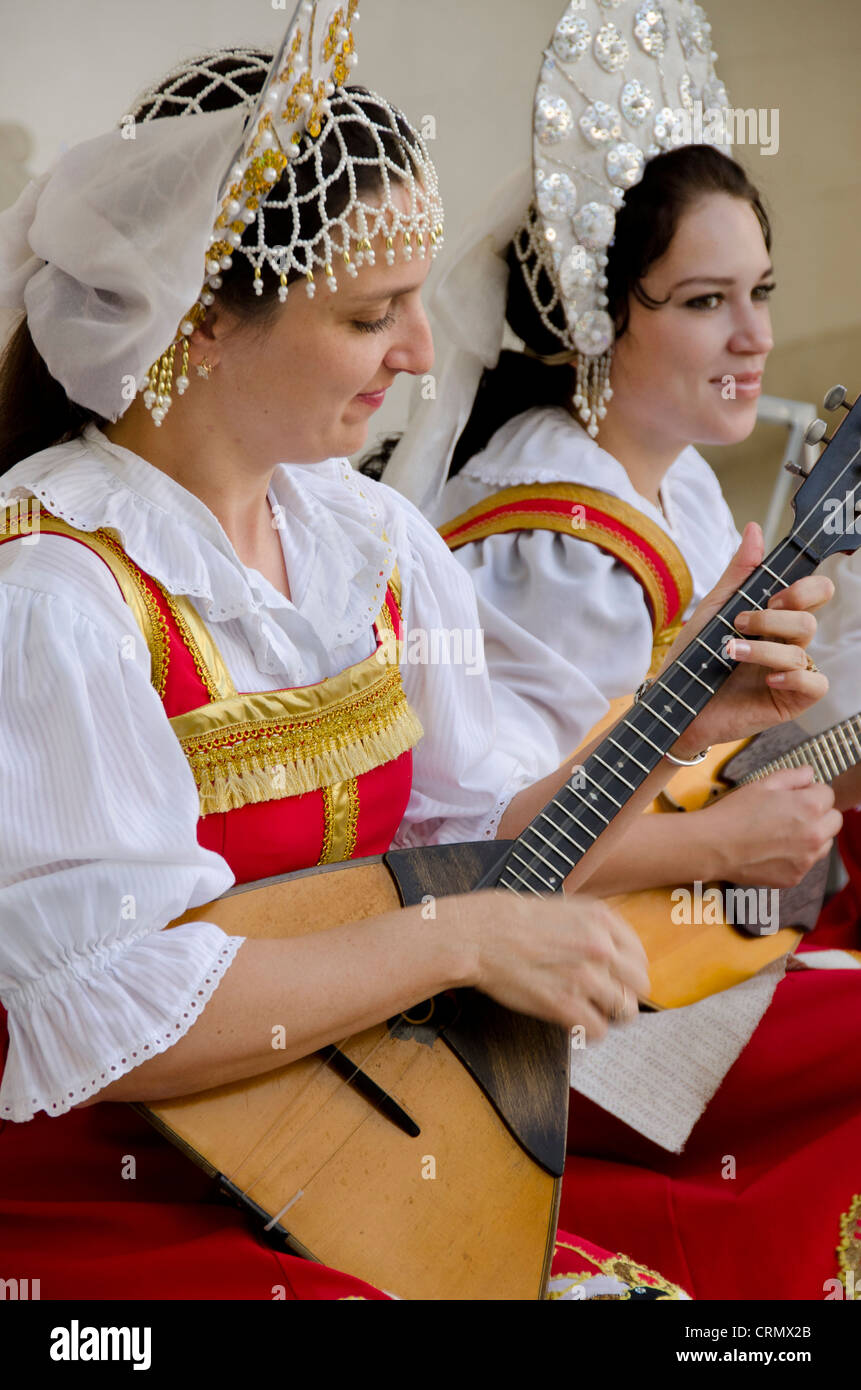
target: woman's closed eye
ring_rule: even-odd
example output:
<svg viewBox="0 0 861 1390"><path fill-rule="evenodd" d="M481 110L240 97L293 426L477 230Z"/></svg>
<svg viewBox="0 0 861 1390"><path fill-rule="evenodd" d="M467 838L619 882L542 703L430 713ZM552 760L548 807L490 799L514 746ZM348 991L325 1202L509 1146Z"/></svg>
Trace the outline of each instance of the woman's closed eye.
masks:
<svg viewBox="0 0 861 1390"><path fill-rule="evenodd" d="M360 331L365 332L380 332L385 330L393 325L395 321L395 314L390 310L385 316L376 320L353 320L353 326Z"/></svg>

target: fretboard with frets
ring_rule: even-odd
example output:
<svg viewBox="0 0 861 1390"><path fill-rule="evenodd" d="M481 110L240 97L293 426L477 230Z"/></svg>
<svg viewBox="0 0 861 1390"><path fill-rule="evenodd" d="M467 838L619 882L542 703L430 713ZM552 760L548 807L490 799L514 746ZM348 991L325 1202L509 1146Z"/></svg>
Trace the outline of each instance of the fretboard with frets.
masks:
<svg viewBox="0 0 861 1390"><path fill-rule="evenodd" d="M764 778L781 769L813 766L816 781L828 783L861 762L861 711L815 736L808 739L741 778L738 785L743 785Z"/></svg>
<svg viewBox="0 0 861 1390"><path fill-rule="evenodd" d="M580 767L573 768L572 778L528 826L513 845L496 880L497 886L540 894L558 891L564 878L581 859L709 701L737 665L725 653L727 639L741 636L733 624L741 612L765 608L771 596L816 569L816 562L789 539L775 549L612 730Z"/></svg>

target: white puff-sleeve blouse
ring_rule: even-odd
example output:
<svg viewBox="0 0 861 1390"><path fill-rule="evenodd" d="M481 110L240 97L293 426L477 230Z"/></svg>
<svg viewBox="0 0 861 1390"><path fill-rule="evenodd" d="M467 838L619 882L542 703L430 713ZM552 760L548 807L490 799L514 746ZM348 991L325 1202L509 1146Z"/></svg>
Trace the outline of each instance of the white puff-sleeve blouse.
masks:
<svg viewBox="0 0 861 1390"><path fill-rule="evenodd" d="M506 747L540 749L536 775L545 775L571 755L616 697L632 695L649 670L653 643L652 623L641 585L620 561L593 544L559 532L537 530L498 534L461 547L454 554L475 584L489 672L496 691L501 743ZM623 466L585 433L560 406L531 409L507 422L444 488L433 518L440 526L504 488L534 483L576 483L609 492L642 512L674 541L690 569L694 593L685 618L713 586L738 547L739 535L715 474L693 447L685 448L666 473L660 489L661 509L636 492Z"/></svg>
<svg viewBox="0 0 861 1390"><path fill-rule="evenodd" d="M0 745L5 753L0 788L0 998L8 1013L10 1047L0 1091L0 1118L23 1122L39 1110L59 1115L182 1037L199 1016L243 942L200 921L164 931L168 921L223 894L235 881L227 862L197 843L198 794L190 768L150 681L150 655L106 565L87 548L63 536L23 535L0 546ZM268 497L281 536L292 600L241 563L219 522L203 503L151 464L112 444L92 425L81 439L22 461L2 478L4 503L37 497L49 511L83 530L115 526L130 557L170 592L190 596L215 639L239 690L258 691L315 683L368 656L374 647L373 627L395 559L400 571L406 632L473 632L460 654L475 655L478 620L470 582L431 527L392 490L357 476L345 460L276 467ZM402 670L405 691L426 732L414 751L414 785L397 843L407 845L492 837L507 801L534 778L528 763L499 748L490 683L478 660L421 664L422 645L405 642ZM31 525L29 503L17 501L21 533Z"/></svg>

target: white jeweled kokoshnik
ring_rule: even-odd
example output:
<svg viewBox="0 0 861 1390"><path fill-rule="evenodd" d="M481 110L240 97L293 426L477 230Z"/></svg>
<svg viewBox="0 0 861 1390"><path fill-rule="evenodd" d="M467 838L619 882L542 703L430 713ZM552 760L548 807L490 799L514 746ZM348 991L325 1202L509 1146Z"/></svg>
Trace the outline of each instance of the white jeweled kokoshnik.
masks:
<svg viewBox="0 0 861 1390"><path fill-rule="evenodd" d="M571 0L555 29L542 65L534 102L533 141L534 201L512 242L529 292L543 325L569 353L577 371L574 405L594 438L612 393L609 384L615 330L607 308L607 250L613 240L616 215L628 191L641 180L647 162L662 153L699 140L729 152L720 122L702 121L702 113L721 112L728 103L726 90L715 74L710 27L702 7L691 0ZM691 118L698 104L701 118L698 126Z"/></svg>
<svg viewBox="0 0 861 1390"><path fill-rule="evenodd" d="M398 242L405 260L435 256L443 238L443 212L436 173L420 134L412 130L412 142L403 141L396 111L376 93L364 94L361 106L343 87L357 61L352 26L359 19L358 0L337 4L303 0L293 17L244 128L242 142L219 188L217 214L206 254L203 283L199 297L180 324L173 342L150 368L141 392L155 424L160 426L170 406L177 349L183 359L175 390L182 395L188 387L189 338L202 322L237 254L245 256L254 269L254 291L263 294L263 269L267 266L279 277L278 300L287 300L289 274L302 274L309 297L316 293L315 269L322 269L330 292L337 291L336 264L354 278L363 263L375 264L374 240L383 236L386 262L394 265ZM179 70L138 102L145 122L158 117L162 104L186 105L177 120L200 111L200 97L183 98L182 81L192 72L234 89L240 103L248 104L240 77L261 60L253 50L234 50L235 74L210 72L205 59ZM266 209L291 212L291 237L286 244L267 244ZM373 156L354 156L348 148L348 127L360 124L377 149ZM356 167L372 167L378 175L381 193L371 201L363 198L357 190ZM346 175L349 189L347 204L330 213L325 204L330 187ZM300 209L311 203L321 224L312 238L301 237ZM391 160L380 133L400 138L407 165ZM295 171L309 162L315 173L309 189L300 192ZM335 143L339 156L328 173L324 170L321 149ZM375 122L364 109L369 105L380 113ZM396 185L406 206L392 196ZM283 196L270 197L277 184Z"/></svg>

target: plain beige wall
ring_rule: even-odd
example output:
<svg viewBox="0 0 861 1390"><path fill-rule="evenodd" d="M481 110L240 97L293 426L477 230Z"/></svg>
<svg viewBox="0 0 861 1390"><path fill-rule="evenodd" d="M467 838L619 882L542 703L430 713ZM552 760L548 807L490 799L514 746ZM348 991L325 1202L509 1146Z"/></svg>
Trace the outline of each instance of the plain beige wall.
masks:
<svg viewBox="0 0 861 1390"><path fill-rule="evenodd" d="M706 7L713 26L719 69L735 106L778 109L780 149L770 158L746 149L739 152L755 181L761 185L773 214L778 291L773 307L777 344L764 382L769 393L816 401L835 379L861 388L861 281L856 262L856 230L861 220L861 122L858 95L861 67L861 0L714 0ZM0 197L10 201L23 177L46 168L61 148L103 131L123 114L142 87L192 53L235 42L274 43L283 27L285 13L260 0L61 0L0 0L3 52L0 58ZM446 201L449 246L477 204L485 200L510 169L529 158L531 100L542 49L564 5L561 0L362 0L357 79L384 92L416 119L431 114L438 128L433 148ZM709 452L739 520L763 514L782 447L781 431L762 426L744 447ZM376 419L379 431L399 427L405 415L406 381Z"/></svg>

